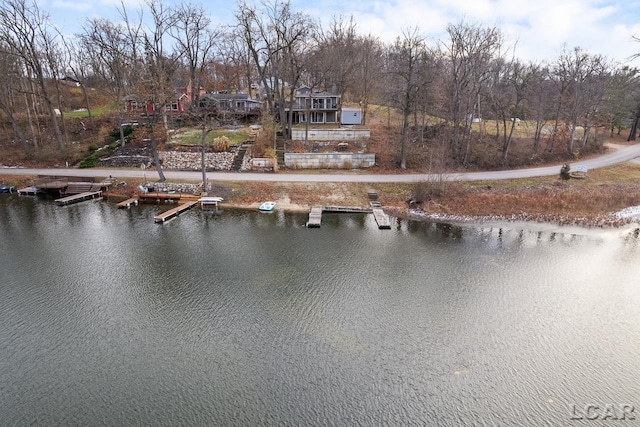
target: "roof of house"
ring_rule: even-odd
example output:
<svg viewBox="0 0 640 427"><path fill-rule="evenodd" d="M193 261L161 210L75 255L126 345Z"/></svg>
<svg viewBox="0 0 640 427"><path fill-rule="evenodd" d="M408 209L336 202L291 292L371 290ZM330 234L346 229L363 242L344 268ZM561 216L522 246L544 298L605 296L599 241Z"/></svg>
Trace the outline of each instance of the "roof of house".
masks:
<svg viewBox="0 0 640 427"><path fill-rule="evenodd" d="M303 91L309 91L308 87L305 86L300 88L296 89L296 96L301 97L309 97L307 96L316 97L339 97L339 95L331 93L324 91L317 91L310 93L300 93Z"/></svg>

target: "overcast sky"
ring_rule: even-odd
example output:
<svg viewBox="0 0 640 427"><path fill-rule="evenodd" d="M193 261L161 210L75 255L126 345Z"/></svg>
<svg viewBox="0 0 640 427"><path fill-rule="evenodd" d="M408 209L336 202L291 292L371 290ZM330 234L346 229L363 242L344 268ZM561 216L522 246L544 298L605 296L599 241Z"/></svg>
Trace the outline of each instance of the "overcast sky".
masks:
<svg viewBox="0 0 640 427"><path fill-rule="evenodd" d="M294 9L305 12L328 25L335 15L354 16L360 33L376 35L384 41L390 41L407 29L418 27L421 34L433 43L446 39L445 29L448 23L458 23L462 20L500 28L510 45L517 44L515 55L525 60L553 60L561 51L564 44L571 48L578 46L594 54L601 54L615 61L640 66L640 59L629 63L629 56L640 52L640 43L632 40L632 36L640 34L640 0L460 0L291 0ZM38 4L51 15L53 23L65 33L78 33L87 17L102 17L117 20L116 8L124 1L131 12L139 10L140 0L37 0ZM203 4L215 22L231 23L236 6L235 0L189 0L193 3ZM164 0L169 4L181 0Z"/></svg>

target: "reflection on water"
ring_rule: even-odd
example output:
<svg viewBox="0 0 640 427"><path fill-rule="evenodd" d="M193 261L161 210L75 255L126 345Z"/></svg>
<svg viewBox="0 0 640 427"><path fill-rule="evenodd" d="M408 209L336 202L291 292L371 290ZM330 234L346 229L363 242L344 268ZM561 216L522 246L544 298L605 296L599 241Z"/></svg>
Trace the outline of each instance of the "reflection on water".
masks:
<svg viewBox="0 0 640 427"><path fill-rule="evenodd" d="M4 267L0 272L0 423L4 425L405 425L594 425L586 420L570 420L572 405L633 404L640 412L640 289L640 242L638 228L610 231L561 228L538 224L462 226L393 220L392 230L378 230L370 215L324 215L322 229L305 229L306 215L225 210L215 214L194 209L167 223L154 225L153 216L168 206L140 206L118 211L113 203L96 201L60 208L42 199L0 197L0 254Z"/></svg>

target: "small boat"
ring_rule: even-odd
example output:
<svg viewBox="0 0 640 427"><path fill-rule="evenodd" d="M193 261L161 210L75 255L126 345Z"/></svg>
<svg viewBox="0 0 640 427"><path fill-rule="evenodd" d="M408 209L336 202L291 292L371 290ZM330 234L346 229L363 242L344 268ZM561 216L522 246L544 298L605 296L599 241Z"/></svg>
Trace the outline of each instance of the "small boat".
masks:
<svg viewBox="0 0 640 427"><path fill-rule="evenodd" d="M4 184L0 184L0 193L13 193L17 191L15 186L10 185L6 184L2 183Z"/></svg>
<svg viewBox="0 0 640 427"><path fill-rule="evenodd" d="M266 201L261 204L258 209L261 211L265 212L269 212L273 211L276 205L276 202L270 201Z"/></svg>

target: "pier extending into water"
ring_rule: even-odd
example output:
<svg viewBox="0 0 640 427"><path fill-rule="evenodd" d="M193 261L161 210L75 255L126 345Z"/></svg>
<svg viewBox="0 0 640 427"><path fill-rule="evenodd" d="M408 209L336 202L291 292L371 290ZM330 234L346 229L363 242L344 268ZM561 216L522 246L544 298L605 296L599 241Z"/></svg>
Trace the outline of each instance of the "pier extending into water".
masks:
<svg viewBox="0 0 640 427"><path fill-rule="evenodd" d="M18 189L18 194L21 195L30 195L34 196L40 193L42 191L41 190L34 186Z"/></svg>
<svg viewBox="0 0 640 427"><path fill-rule="evenodd" d="M127 208L128 208L133 204L138 205L139 201L139 198L137 197L133 197L131 198L118 203L117 205L118 209Z"/></svg>
<svg viewBox="0 0 640 427"><path fill-rule="evenodd" d="M312 207L309 214L309 218L306 224L307 228L318 228L321 226L322 216L323 212L334 213L371 213L373 214L379 229L389 229L391 228L389 216L384 212L379 203L372 203L372 207L337 206L329 205L331 206L316 206Z"/></svg>
<svg viewBox="0 0 640 427"><path fill-rule="evenodd" d="M168 220L177 216L181 213L192 208L194 205L198 204L198 200L189 201L175 208L169 210L165 212L154 217L154 221L157 223L162 223Z"/></svg>
<svg viewBox="0 0 640 427"><path fill-rule="evenodd" d="M309 214L309 218L306 225L310 228L319 228L321 224L321 220L322 216L323 208L322 206L316 206L311 208L311 210Z"/></svg>
<svg viewBox="0 0 640 427"><path fill-rule="evenodd" d="M54 202L60 206L64 206L92 199L101 197L102 191L91 191L89 192L85 192L77 194L54 200L56 201Z"/></svg>

